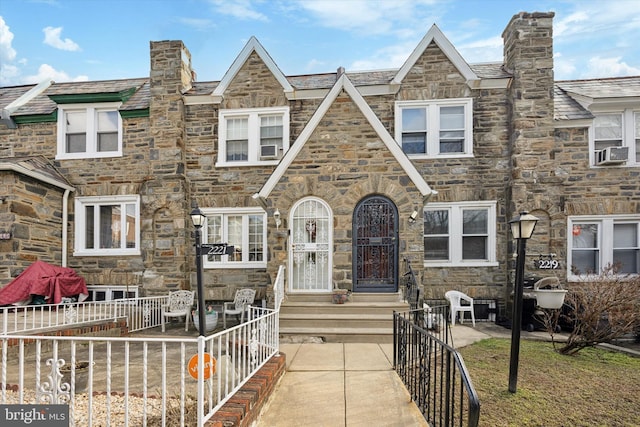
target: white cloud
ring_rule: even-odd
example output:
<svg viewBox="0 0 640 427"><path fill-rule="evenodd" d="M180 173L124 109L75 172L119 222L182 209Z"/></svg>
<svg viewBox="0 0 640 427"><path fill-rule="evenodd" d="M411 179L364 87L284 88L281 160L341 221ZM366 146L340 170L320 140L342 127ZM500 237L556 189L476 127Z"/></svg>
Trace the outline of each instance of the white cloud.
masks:
<svg viewBox="0 0 640 427"><path fill-rule="evenodd" d="M242 20L254 20L267 22L269 20L267 16L255 10L254 5L251 0L210 0L211 4L213 5L216 12L226 15L229 15Z"/></svg>
<svg viewBox="0 0 640 427"><path fill-rule="evenodd" d="M305 70L308 72L315 72L319 68L323 66L325 66L325 62L316 59L312 59L306 63Z"/></svg>
<svg viewBox="0 0 640 427"><path fill-rule="evenodd" d="M182 17L177 19L179 23L192 28L198 31L205 31L216 27L212 20L208 19L190 18Z"/></svg>
<svg viewBox="0 0 640 427"><path fill-rule="evenodd" d="M575 75L576 69L575 64L571 60L564 58L562 54L557 51L554 55L554 80L564 80L571 79Z"/></svg>
<svg viewBox="0 0 640 427"><path fill-rule="evenodd" d="M5 23L4 19L0 15L0 61L3 63L10 62L14 60L17 54L15 50L12 46L12 42L14 37L13 33L10 31L10 27Z"/></svg>
<svg viewBox="0 0 640 427"><path fill-rule="evenodd" d="M500 62L503 60L503 41L501 36L495 36L489 38L462 44L456 47L465 60L469 63Z"/></svg>
<svg viewBox="0 0 640 427"><path fill-rule="evenodd" d="M38 83L46 79L50 79L56 82L74 82L87 81L90 79L85 75L81 75L74 77L69 76L66 72L56 70L51 66L47 64L42 64L38 69L38 73L35 75L27 76L23 77L24 82L28 84L31 83Z"/></svg>
<svg viewBox="0 0 640 427"><path fill-rule="evenodd" d="M622 57L614 57L608 58L594 57L589 59L587 70L583 73L582 78L611 77L620 77L625 76L640 75L640 68L634 67L627 64L626 62L622 61Z"/></svg>
<svg viewBox="0 0 640 427"><path fill-rule="evenodd" d="M80 51L80 46L69 38L61 39L61 34L63 27L52 27L50 26L43 29L44 35L45 33L44 43L53 47L61 50L72 51Z"/></svg>
<svg viewBox="0 0 640 427"><path fill-rule="evenodd" d="M437 2L433 0L381 0L374 2L366 0L325 0L321 1L311 0L302 0L297 3L299 7L312 14L317 21L323 26L357 33L361 35L382 34L394 33L402 37L411 37L417 33L425 33L433 21L433 8L424 6L432 6Z"/></svg>

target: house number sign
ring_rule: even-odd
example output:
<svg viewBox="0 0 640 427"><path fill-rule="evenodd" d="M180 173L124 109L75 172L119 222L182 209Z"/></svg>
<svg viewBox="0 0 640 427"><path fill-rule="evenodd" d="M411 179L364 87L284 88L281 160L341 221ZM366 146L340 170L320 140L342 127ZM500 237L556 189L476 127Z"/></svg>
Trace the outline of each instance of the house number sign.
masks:
<svg viewBox="0 0 640 427"><path fill-rule="evenodd" d="M559 262L555 258L556 254L552 253L545 255L539 255L539 259L534 261L534 264L537 269L549 269L554 270L559 268L560 266Z"/></svg>
<svg viewBox="0 0 640 427"><path fill-rule="evenodd" d="M220 244L201 244L201 255L233 255L234 251L234 246L227 245L225 242Z"/></svg>

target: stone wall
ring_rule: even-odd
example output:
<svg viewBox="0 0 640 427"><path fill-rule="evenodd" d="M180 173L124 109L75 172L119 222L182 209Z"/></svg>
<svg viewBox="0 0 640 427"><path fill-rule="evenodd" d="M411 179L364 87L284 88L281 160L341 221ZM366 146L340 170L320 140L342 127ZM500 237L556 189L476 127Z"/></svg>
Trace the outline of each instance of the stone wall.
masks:
<svg viewBox="0 0 640 427"><path fill-rule="evenodd" d="M56 265L60 265L62 258L62 207L64 190L54 187L18 173L3 171L0 175L0 195L4 198L0 206L0 232L9 232L12 237L8 240L0 240L0 288L8 283L34 262L40 260Z"/></svg>

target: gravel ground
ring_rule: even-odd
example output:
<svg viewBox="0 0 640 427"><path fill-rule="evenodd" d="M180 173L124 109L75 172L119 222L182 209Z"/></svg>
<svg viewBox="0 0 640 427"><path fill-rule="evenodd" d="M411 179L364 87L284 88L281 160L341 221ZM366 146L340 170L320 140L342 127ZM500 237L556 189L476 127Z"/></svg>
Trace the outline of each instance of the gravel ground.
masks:
<svg viewBox="0 0 640 427"><path fill-rule="evenodd" d="M88 409L88 397L87 393L75 394L73 414L74 425L80 427L89 426L89 416L91 416L92 425L96 427L119 426L125 426L125 397L121 395L115 395L97 394L93 396L91 415ZM144 418L146 414L146 425L152 426L161 425L162 413L162 400L158 398L147 398L145 408L145 398L130 395L127 401L128 411L128 426L145 426ZM180 426L180 402L178 398L168 398L167 403L167 426ZM187 396L185 406L186 410L185 425L194 425L197 418L195 409L196 401ZM7 399L6 404L19 404L19 394L14 391L7 390ZM25 390L23 402L36 402L36 397L34 391Z"/></svg>

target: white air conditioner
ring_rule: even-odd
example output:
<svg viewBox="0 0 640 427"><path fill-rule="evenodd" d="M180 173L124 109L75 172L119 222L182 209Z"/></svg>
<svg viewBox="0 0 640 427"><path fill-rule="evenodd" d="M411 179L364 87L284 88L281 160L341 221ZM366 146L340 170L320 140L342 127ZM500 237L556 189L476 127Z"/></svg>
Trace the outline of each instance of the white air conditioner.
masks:
<svg viewBox="0 0 640 427"><path fill-rule="evenodd" d="M628 156L628 147L620 147L612 146L604 149L596 151L596 165L610 165L617 164L626 163Z"/></svg>
<svg viewBox="0 0 640 427"><path fill-rule="evenodd" d="M261 148L261 159L277 158L279 149L278 145L262 145Z"/></svg>

